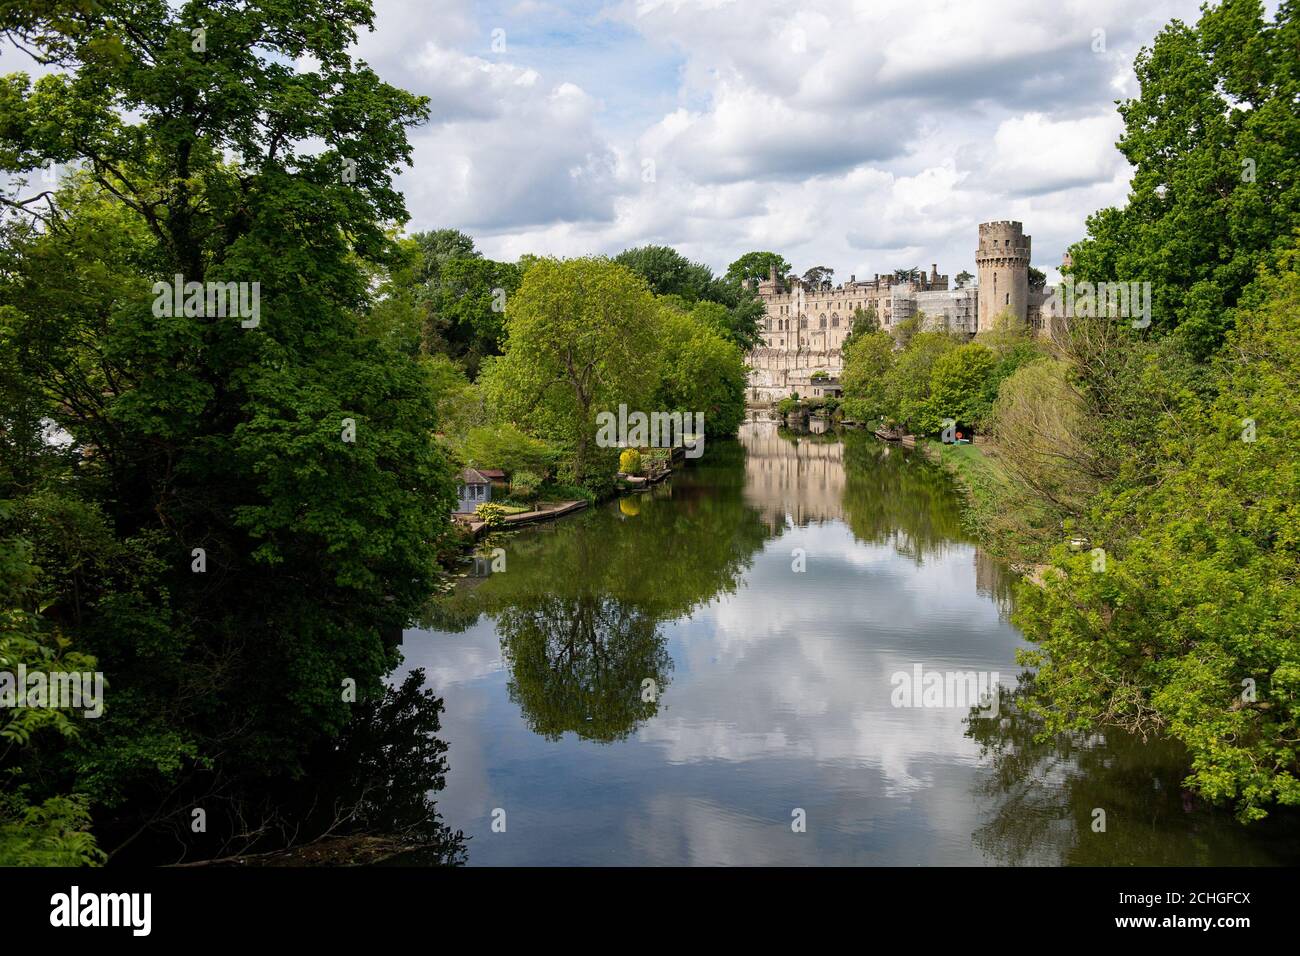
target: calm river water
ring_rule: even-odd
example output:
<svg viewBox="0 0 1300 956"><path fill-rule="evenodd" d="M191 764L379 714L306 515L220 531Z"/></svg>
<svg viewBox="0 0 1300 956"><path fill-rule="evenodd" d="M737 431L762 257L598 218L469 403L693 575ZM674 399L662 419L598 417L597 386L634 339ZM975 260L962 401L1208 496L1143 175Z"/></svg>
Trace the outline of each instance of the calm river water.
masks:
<svg viewBox="0 0 1300 956"><path fill-rule="evenodd" d="M704 457L653 490L490 542L504 549L504 569L465 578L433 627L404 634L402 675L417 666L446 704L442 736L449 744L447 786L437 799L446 823L467 833L470 864L1093 864L1260 864L1297 862L1295 827L1277 821L1249 831L1183 792L1177 748L1114 736L1035 743L1033 723L1015 709L1017 631L1008 621L1012 576L962 532L960 495L947 476L923 458L856 431L843 436L794 434L767 423L749 423L735 442L711 442ZM923 674L970 673L1003 686L996 716L980 717L956 686L915 706L894 706L918 666Z"/></svg>

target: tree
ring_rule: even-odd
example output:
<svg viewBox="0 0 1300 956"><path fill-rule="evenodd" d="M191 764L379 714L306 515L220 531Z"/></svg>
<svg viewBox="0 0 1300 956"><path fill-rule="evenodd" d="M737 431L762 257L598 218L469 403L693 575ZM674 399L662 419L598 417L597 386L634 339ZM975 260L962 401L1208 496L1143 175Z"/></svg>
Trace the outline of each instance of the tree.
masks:
<svg viewBox="0 0 1300 956"><path fill-rule="evenodd" d="M487 364L483 373L485 387L497 412L532 434L562 440L569 446L568 463L575 479L581 482L595 475L592 466L597 411L615 410L620 403L634 410L647 408L659 367L659 310L641 278L625 267L599 257L567 260L540 259L529 267L508 311L505 353Z"/></svg>
<svg viewBox="0 0 1300 956"><path fill-rule="evenodd" d="M855 327L854 337L843 348L844 369L841 377L846 415L858 421L874 423L891 412L886 400L886 377L894 360L894 342L890 334L877 330L865 331L859 334Z"/></svg>
<svg viewBox="0 0 1300 956"><path fill-rule="evenodd" d="M1090 451L1095 424L1088 416L1084 399L1070 379L1070 365L1058 359L1044 359L1018 369L1001 383L992 412L990 428L999 450L999 458L1029 491L1069 517L1082 515L1102 486Z"/></svg>
<svg viewBox="0 0 1300 956"><path fill-rule="evenodd" d="M626 250L614 258L615 262L625 266L644 278L651 292L656 295L677 295L689 304L708 297L713 278L711 270L705 265L692 262L670 247L648 245Z"/></svg>
<svg viewBox="0 0 1300 956"><path fill-rule="evenodd" d="M965 287L974 277L969 271L961 270L955 278L956 287L960 289Z"/></svg>
<svg viewBox="0 0 1300 956"><path fill-rule="evenodd" d="M717 278L707 266L690 261L670 247L648 245L623 251L614 259L643 277L653 294L662 297L676 297L683 308L697 310L701 319L714 325L745 352L761 342L760 322L765 312L763 304L754 292L742 281L731 278Z"/></svg>
<svg viewBox="0 0 1300 956"><path fill-rule="evenodd" d="M1300 114L1294 109L1297 6L1283 2L1269 23L1256 0L1226 0L1205 9L1195 27L1173 20L1135 60L1140 93L1119 105L1126 129L1117 145L1134 168L1127 205L1100 210L1088 219L1088 237L1071 248L1075 282L1152 282L1152 328L1157 332L1177 331L1198 358L1208 358L1232 324L1244 290L1255 278L1258 268L1284 247L1300 221Z"/></svg>
<svg viewBox="0 0 1300 956"><path fill-rule="evenodd" d="M939 431L940 421L930 401L931 375L934 364L943 354L958 347L956 340L945 332L918 332L910 340L907 347L895 358L885 378L885 399L891 421L907 428L917 434L929 434Z"/></svg>
<svg viewBox="0 0 1300 956"><path fill-rule="evenodd" d="M766 314L765 305L754 290L744 285L737 285L725 280L714 280L709 287L708 301L697 304L697 309L710 303L721 304L727 308L725 335L743 351L749 351L760 343L762 339L760 324Z"/></svg>
<svg viewBox="0 0 1300 956"><path fill-rule="evenodd" d="M757 251L744 254L729 265L724 278L735 285L742 285L754 280L765 281L769 279L772 267L775 266L778 282L784 282L784 278L790 273L791 267L787 261L777 253L762 251Z"/></svg>
<svg viewBox="0 0 1300 956"><path fill-rule="evenodd" d="M474 467L501 469L510 477L521 471L545 476L553 471L558 457L557 452L544 441L531 437L509 422L471 428L466 434L458 450L462 461Z"/></svg>
<svg viewBox="0 0 1300 956"><path fill-rule="evenodd" d="M1033 705L1049 733L1117 725L1140 734L1167 733L1182 741L1191 756L1190 786L1212 801L1233 802L1241 820L1259 820L1273 805L1300 806L1300 639L1300 593L1293 585L1300 567L1296 538L1300 456L1295 440L1300 424L1294 389L1300 373L1300 340L1293 317L1300 311L1300 248L1286 251L1259 281L1260 298L1241 310L1215 365L1210 395L1192 395L1165 415L1164 438L1152 481L1136 493L1122 481L1101 491L1090 516L1094 543L1104 548L1101 566L1094 551L1076 555L1059 548L1043 589L1026 589L1017 621L1039 646L1024 661L1039 668Z"/></svg>
<svg viewBox="0 0 1300 956"><path fill-rule="evenodd" d="M441 264L436 278L423 289L423 297L427 307L426 331L426 350L441 349L464 363L471 377L476 376L483 358L500 353L505 327L504 317L509 297L518 289L521 273L519 267L513 264L494 261L475 255L448 259Z"/></svg>
<svg viewBox="0 0 1300 956"><path fill-rule="evenodd" d="M953 419L960 425L967 425L983 428L991 410L991 397L988 386L998 364L998 358L992 350L981 344L972 342L958 347L938 356L934 361L931 371L930 400L934 415L940 420Z"/></svg>
<svg viewBox="0 0 1300 956"><path fill-rule="evenodd" d="M94 865L105 859L90 832L90 817L85 797L41 794L38 778L23 770L22 757L32 755L29 746L37 736L43 744L48 736L73 738L85 724L84 716L64 707L17 708L0 707L0 737L5 749L0 771L6 778L5 788L0 793L0 865L52 866ZM94 659L66 648L66 640L40 616L39 567L33 560L33 544L15 536L0 537L0 660L7 678L13 679L21 667L30 672L62 671L70 673L93 672L98 665ZM0 521L8 524L13 507L0 501ZM15 692L26 694L21 686Z"/></svg>
<svg viewBox="0 0 1300 956"><path fill-rule="evenodd" d="M661 311L661 379L654 403L659 410L687 414L703 413L705 434L711 437L734 435L744 417L747 378L743 354L737 346L725 338L711 325L698 321L698 309L688 315L666 306Z"/></svg>
<svg viewBox="0 0 1300 956"><path fill-rule="evenodd" d="M919 311L903 319L897 319L894 323L891 331L896 343L897 348L906 350L915 335L919 333L924 327L925 314Z"/></svg>
<svg viewBox="0 0 1300 956"><path fill-rule="evenodd" d="M861 306L856 307L850 320L850 328L849 332L841 343L841 350L844 354L859 337L867 333L878 331L880 326L874 304L870 304L865 310Z"/></svg>
<svg viewBox="0 0 1300 956"><path fill-rule="evenodd" d="M1045 288L1047 280L1046 274L1042 271L1032 266L1028 267L1028 286L1031 292L1041 292Z"/></svg>
<svg viewBox="0 0 1300 956"><path fill-rule="evenodd" d="M401 261L390 231L406 214L390 173L411 158L405 129L428 116L425 101L388 85L347 53L373 17L369 5L302 1L180 7L130 0L107 14L99 5L39 5L7 10L7 31L57 70L34 82L20 73L0 80L0 165L20 177L50 163L78 163L84 171L36 203L11 200L19 219L5 243L0 343L40 400L39 414L72 437L66 458L37 485L0 488L18 501L21 537L36 544L45 589L40 616L98 661L115 703L76 741L37 752L41 797L75 793L96 810L101 844L110 853L220 786L225 793L298 772L313 745L338 733L353 715L339 688L350 679L361 697L378 693L394 661L391 642L438 584L436 556L455 497L449 464L436 442L435 392L423 365L365 326L374 272ZM159 295L179 274L185 283L245 283L252 315L211 314L202 296L169 306Z"/></svg>
<svg viewBox="0 0 1300 956"><path fill-rule="evenodd" d="M832 268L821 266L815 266L806 271L803 277L804 282L816 289L820 289L828 285L831 281L834 271Z"/></svg>
<svg viewBox="0 0 1300 956"><path fill-rule="evenodd" d="M476 250L474 240L462 231L449 228L414 233L412 239L419 251L420 261L417 279L421 285L436 284L440 278L442 269L446 263L458 260L481 258L481 254Z"/></svg>

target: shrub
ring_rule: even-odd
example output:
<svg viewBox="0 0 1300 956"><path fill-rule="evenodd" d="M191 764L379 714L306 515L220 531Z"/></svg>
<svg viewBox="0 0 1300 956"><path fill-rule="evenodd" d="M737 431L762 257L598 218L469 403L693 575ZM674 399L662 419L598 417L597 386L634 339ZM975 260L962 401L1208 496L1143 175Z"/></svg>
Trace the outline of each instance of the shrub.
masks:
<svg viewBox="0 0 1300 956"><path fill-rule="evenodd" d="M619 463L619 471L629 475L636 475L640 473L642 466L641 456L639 451L632 448L627 448L620 454Z"/></svg>
<svg viewBox="0 0 1300 956"><path fill-rule="evenodd" d="M579 485L554 483L547 486L544 490L548 498L554 500L584 500L591 504L596 503L597 495L590 489Z"/></svg>
<svg viewBox="0 0 1300 956"><path fill-rule="evenodd" d="M492 529L505 525L506 511L501 505L490 502L486 502L476 506L475 515L482 520L487 528Z"/></svg>
<svg viewBox="0 0 1300 956"><path fill-rule="evenodd" d="M517 471L526 471L545 475L555 464L558 452L546 442L532 437L511 423L503 423L494 425L471 428L463 440L460 450L461 459L484 467L499 468L512 475Z"/></svg>
<svg viewBox="0 0 1300 956"><path fill-rule="evenodd" d="M510 493L514 498L523 503L532 503L537 498L542 481L541 477L534 472L525 470L514 473L510 482Z"/></svg>

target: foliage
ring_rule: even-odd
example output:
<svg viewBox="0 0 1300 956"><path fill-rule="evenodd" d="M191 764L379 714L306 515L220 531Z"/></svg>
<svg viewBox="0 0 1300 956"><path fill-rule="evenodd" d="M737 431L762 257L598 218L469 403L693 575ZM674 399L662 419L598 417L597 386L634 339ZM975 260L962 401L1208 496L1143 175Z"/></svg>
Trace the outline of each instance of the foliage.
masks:
<svg viewBox="0 0 1300 956"><path fill-rule="evenodd" d="M1092 555L1057 552L1059 576L1049 575L1042 590L1026 589L1018 621L1040 645L1025 661L1039 667L1035 706L1051 731L1115 724L1138 733L1165 732L1184 742L1192 758L1188 784L1211 800L1233 801L1243 821L1263 817L1269 804L1300 805L1300 642L1297 638L1300 503L1300 412L1293 397L1300 377L1300 341L1293 317L1300 311L1300 252L1283 255L1275 272L1259 279L1264 297L1241 312L1214 366L1212 394L1188 397L1174 409L1157 399L1160 439L1149 462L1154 474L1139 484L1120 476L1103 490L1089 518L1093 540L1107 549L1104 571L1096 571Z"/></svg>
<svg viewBox="0 0 1300 956"><path fill-rule="evenodd" d="M490 260L476 255L446 259L437 271L435 279L428 282L420 292L426 313L425 334L426 351L442 351L463 362L471 377L475 377L485 356L500 354L505 328L505 313L510 297L518 287L522 271L516 265Z"/></svg>
<svg viewBox="0 0 1300 956"><path fill-rule="evenodd" d="M658 410L688 414L703 413L705 434L711 437L733 436L744 418L747 377L744 356L738 346L698 319L698 307L688 315L666 306L661 308L660 381L653 404Z"/></svg>
<svg viewBox="0 0 1300 956"><path fill-rule="evenodd" d="M640 453L637 449L629 448L622 451L619 458L619 471L624 474L633 475L639 475L642 469L642 462Z"/></svg>
<svg viewBox="0 0 1300 956"><path fill-rule="evenodd" d="M707 298L714 278L711 270L705 265L692 262L670 247L649 245L625 250L613 260L644 277L651 292L656 296L673 295L679 296L688 304Z"/></svg>
<svg viewBox="0 0 1300 956"><path fill-rule="evenodd" d="M410 256L391 237L406 214L390 175L411 157L405 129L427 117L426 101L387 85L348 52L373 16L368 4L300 1L203 7L206 50L192 49L192 8L129 0L108 17L96 5L31 5L6 23L12 34L56 70L34 82L20 73L0 80L0 166L21 178L53 161L83 169L37 203L14 200L0 251L0 388L22 402L5 423L25 430L11 439L20 457L3 468L1 496L15 499L14 523L41 571L41 624L96 660L113 692L104 714L74 739L33 737L23 761L22 799L41 810L30 825L79 828L84 795L106 850L166 824L207 793L256 786L301 772L308 750L340 732L353 715L338 688L352 678L362 695L377 692L394 661L390 641L437 586L436 559L455 497L450 465L436 442L438 391L430 368L412 357L410 312L401 301L376 309L375 276L410 267ZM186 281L259 283L257 324L155 308L152 284L179 275ZM71 438L63 452L42 450L43 419Z"/></svg>
<svg viewBox="0 0 1300 956"><path fill-rule="evenodd" d="M543 480L539 474L526 470L519 470L512 475L510 481L510 493L512 498L525 503L531 503L537 500Z"/></svg>
<svg viewBox="0 0 1300 956"><path fill-rule="evenodd" d="M498 503L490 502L485 502L478 505L475 509L475 514L489 530L504 526L507 513L507 509Z"/></svg>
<svg viewBox="0 0 1300 956"><path fill-rule="evenodd" d="M962 525L989 552L1009 561L1040 563L1060 538L1061 512L1033 493L1007 466L1001 450L975 444L960 444L929 441L925 446L927 452L953 472L963 487L966 501L962 513Z"/></svg>
<svg viewBox="0 0 1300 956"><path fill-rule="evenodd" d="M744 254L730 264L725 272L725 279L737 285L743 285L753 280L766 281L770 278L771 267L775 265L778 282L783 284L791 269L790 263L777 253L764 251L755 251Z"/></svg>
<svg viewBox="0 0 1300 956"><path fill-rule="evenodd" d="M855 324L855 335L843 348L844 369L841 375L845 411L852 419L866 423L873 423L883 416L888 416L891 410L886 400L885 382L894 360L894 340L887 332L873 330L858 334Z"/></svg>
<svg viewBox="0 0 1300 956"><path fill-rule="evenodd" d="M660 311L639 275L603 257L570 260L540 259L530 266L507 314L506 352L485 368L481 379L496 412L529 433L557 439L568 445L567 462L572 476L581 484L604 469L595 467L596 412L617 408L622 403L633 409L647 408L658 370Z"/></svg>
<svg viewBox="0 0 1300 956"><path fill-rule="evenodd" d="M924 328L924 313L918 312L908 317L895 321L892 326L891 331L898 349L906 349L914 336Z"/></svg>
<svg viewBox="0 0 1300 956"><path fill-rule="evenodd" d="M1088 219L1088 237L1071 248L1075 281L1148 281L1153 284L1152 329L1157 332L1176 329L1196 357L1208 358L1232 324L1242 295L1260 267L1282 248L1300 220L1300 114L1295 107L1296 86L1297 6L1283 2L1270 23L1256 0L1228 0L1206 8L1195 26L1172 20L1136 58L1140 94L1119 104L1125 127L1118 146L1134 168L1127 205L1099 211Z"/></svg>
<svg viewBox="0 0 1300 956"><path fill-rule="evenodd" d="M1082 395L1070 377L1070 365L1058 359L1041 361L1022 367L1001 384L992 415L991 431L1006 465L1034 496L1069 515L1081 515L1101 486L1097 466L1092 457L1096 427L1088 412Z"/></svg>
<svg viewBox="0 0 1300 956"><path fill-rule="evenodd" d="M830 284L834 271L833 269L825 266L815 266L806 271L803 276L803 281L814 288L819 289Z"/></svg>
<svg viewBox="0 0 1300 956"><path fill-rule="evenodd" d="M29 803L34 786L22 763L24 756L32 757L32 743L44 744L50 736L71 740L80 733L84 718L71 711L54 707L0 708L0 780L5 781L0 793L0 865L45 866L95 865L105 858L91 833L88 800L82 795L52 796ZM95 672L98 663L92 658L69 650L67 638L51 630L38 612L40 575L31 543L18 537L0 538L0 672L12 676L23 666L29 672ZM10 517L12 508L0 502L0 517Z"/></svg>
<svg viewBox="0 0 1300 956"><path fill-rule="evenodd" d="M956 339L944 332L917 332L909 341L909 345L895 357L884 378L883 386L887 423L900 425L914 434L932 434L939 432L941 419L934 409L931 399L932 372L937 359L958 347Z"/></svg>
<svg viewBox="0 0 1300 956"><path fill-rule="evenodd" d="M692 312L701 323L710 325L744 351L758 344L761 339L759 323L765 313L763 305L752 290L732 277L717 278L705 264L692 262L670 247L650 245L626 250L613 260L643 277L652 293L659 297L672 300L679 309Z"/></svg>
<svg viewBox="0 0 1300 956"><path fill-rule="evenodd" d="M597 500L596 494L589 487L553 482L544 485L541 496L547 500L556 501L585 501L589 504L595 504Z"/></svg>
<svg viewBox="0 0 1300 956"><path fill-rule="evenodd" d="M510 422L470 428L458 448L461 460L476 467L500 469L512 478L521 471L545 475L553 472L559 453L544 441L532 437Z"/></svg>
<svg viewBox="0 0 1300 956"><path fill-rule="evenodd" d="M994 352L984 345L972 342L958 347L937 357L931 370L930 401L933 413L941 421L950 417L959 424L982 428L988 418L997 386L990 387L999 362Z"/></svg>

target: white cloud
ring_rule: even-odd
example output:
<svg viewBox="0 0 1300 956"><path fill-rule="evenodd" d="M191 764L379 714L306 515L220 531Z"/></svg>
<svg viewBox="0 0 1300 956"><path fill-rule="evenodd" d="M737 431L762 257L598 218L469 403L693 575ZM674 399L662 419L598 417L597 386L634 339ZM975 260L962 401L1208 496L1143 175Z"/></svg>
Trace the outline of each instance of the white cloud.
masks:
<svg viewBox="0 0 1300 956"><path fill-rule="evenodd" d="M433 20L412 0L380 0L377 31L359 45L383 77L431 98L432 122L414 133L415 168L401 178L416 229L454 226L468 230L489 255L610 253L648 242L668 244L719 269L749 248L777 249L798 268L825 263L844 276L936 262L949 275L971 268L980 220L1019 218L1034 237L1035 264L1050 272L1093 210L1124 200L1129 170L1113 145L1121 127L1112 100L1133 93L1132 56L1170 18L1196 19L1196 0L1162 0L1137 14L1122 0L1074 0L1046 6L1034 0L989 0L976 6L929 0L815 0L792 8L783 0L636 0L555 8L540 0L447 3ZM508 53L492 54L489 34L505 29ZM1092 49L1096 30L1105 30L1106 50Z"/></svg>

